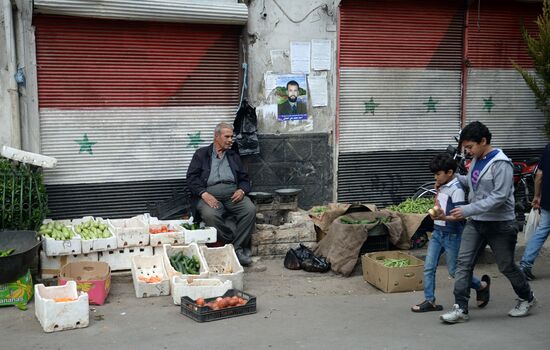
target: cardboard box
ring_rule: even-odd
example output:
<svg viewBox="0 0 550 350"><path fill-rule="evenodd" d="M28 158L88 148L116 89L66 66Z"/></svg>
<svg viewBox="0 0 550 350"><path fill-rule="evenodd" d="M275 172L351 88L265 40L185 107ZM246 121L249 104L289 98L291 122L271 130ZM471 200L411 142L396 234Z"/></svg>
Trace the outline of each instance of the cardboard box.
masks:
<svg viewBox="0 0 550 350"><path fill-rule="evenodd" d="M26 304L32 299L33 295L33 283L31 275L30 270L27 270L27 273L16 280L12 282L6 283L0 283L0 306L13 305L21 309L26 309Z"/></svg>
<svg viewBox="0 0 550 350"><path fill-rule="evenodd" d="M109 293L111 284L111 271L109 265L104 262L81 261L83 262L76 262L68 263L61 268L58 285L64 285L71 280L77 282L77 291L88 293L90 304L103 305Z"/></svg>
<svg viewBox="0 0 550 350"><path fill-rule="evenodd" d="M374 286L387 293L413 291L423 290L423 278L424 262L421 260L409 254L398 251L385 251L381 252L368 253L362 256L362 266L364 279ZM387 267L382 264L385 258L394 259L409 259L410 265L405 267Z"/></svg>

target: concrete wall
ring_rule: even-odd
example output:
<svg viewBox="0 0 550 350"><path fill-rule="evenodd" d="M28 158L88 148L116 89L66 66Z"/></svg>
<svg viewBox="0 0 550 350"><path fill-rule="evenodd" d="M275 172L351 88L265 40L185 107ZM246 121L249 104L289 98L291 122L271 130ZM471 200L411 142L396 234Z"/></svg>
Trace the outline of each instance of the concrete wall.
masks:
<svg viewBox="0 0 550 350"><path fill-rule="evenodd" d="M249 19L247 27L247 55L249 68L248 77L248 94L251 104L257 108L259 132L268 134L273 133L302 133L306 132L323 133L331 133L333 129L336 111L336 80L337 6L340 0L274 0L270 1L262 0L254 0L249 2ZM290 55L290 41L310 41L314 39L332 40L332 68L326 72L328 85L328 105L324 107L312 107L310 101L308 107L309 121L281 122L266 112L266 106L274 103L273 97L266 97L264 79L264 74L269 71L279 74L291 74ZM282 59L271 61L271 50L284 50ZM321 73L312 71L311 75L317 75Z"/></svg>
<svg viewBox="0 0 550 350"><path fill-rule="evenodd" d="M0 144L12 145L12 137L11 132L13 127L10 110L10 99L8 91L8 81L9 77L8 70L8 58L6 54L6 34L4 28L4 12L0 1Z"/></svg>

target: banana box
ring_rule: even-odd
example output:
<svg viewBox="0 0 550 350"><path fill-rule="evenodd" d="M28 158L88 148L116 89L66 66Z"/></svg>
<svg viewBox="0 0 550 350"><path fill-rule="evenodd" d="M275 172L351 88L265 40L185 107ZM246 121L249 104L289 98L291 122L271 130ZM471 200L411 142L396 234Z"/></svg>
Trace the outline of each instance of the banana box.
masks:
<svg viewBox="0 0 550 350"><path fill-rule="evenodd" d="M88 293L90 304L100 305L104 304L110 290L111 282L111 270L108 263L96 261L81 261L68 263L62 267L60 273L58 281L58 285L65 285L68 281L72 280L76 282L77 290L79 292L84 292Z"/></svg>
<svg viewBox="0 0 550 350"><path fill-rule="evenodd" d="M15 281L7 283L0 284L0 306L4 306L13 305L21 309L26 309L26 304L32 299L33 295L33 284L31 274L29 269L27 273Z"/></svg>

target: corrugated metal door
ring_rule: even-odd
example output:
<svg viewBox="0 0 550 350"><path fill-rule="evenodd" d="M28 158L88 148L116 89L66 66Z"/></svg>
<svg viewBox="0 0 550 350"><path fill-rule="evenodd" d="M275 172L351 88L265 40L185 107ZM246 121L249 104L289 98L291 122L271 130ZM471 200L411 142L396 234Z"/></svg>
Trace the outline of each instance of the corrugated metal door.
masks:
<svg viewBox="0 0 550 350"><path fill-rule="evenodd" d="M462 49L464 17L464 1L420 1L404 0L376 1L344 0L341 6L339 41L339 83L338 200L368 202L383 204L399 201L413 193L415 188L431 177L428 166L431 156L445 145L452 142L460 127Z"/></svg>
<svg viewBox="0 0 550 350"><path fill-rule="evenodd" d="M541 3L531 3L496 0L484 0L479 4L475 2L470 6L467 41L468 75L466 117L467 122L478 120L487 125L494 136L492 144L498 147L516 150L524 149L527 154L529 149L541 149L547 142L542 130L545 121L542 113L536 107L533 93L527 86L519 73L512 67L512 59L523 67L532 71L533 63L528 55L526 45L521 35L521 24L525 25L529 32L536 33L538 28L534 22L541 9Z"/></svg>
<svg viewBox="0 0 550 350"><path fill-rule="evenodd" d="M78 216L84 214L111 216L122 216L145 211L145 201L170 196L170 187L183 187L186 168L196 148L211 143L214 125L221 121L233 121L239 98L239 38L241 27L227 25L159 23L40 15L35 18L42 153L58 158L58 167L44 172L54 216Z"/></svg>

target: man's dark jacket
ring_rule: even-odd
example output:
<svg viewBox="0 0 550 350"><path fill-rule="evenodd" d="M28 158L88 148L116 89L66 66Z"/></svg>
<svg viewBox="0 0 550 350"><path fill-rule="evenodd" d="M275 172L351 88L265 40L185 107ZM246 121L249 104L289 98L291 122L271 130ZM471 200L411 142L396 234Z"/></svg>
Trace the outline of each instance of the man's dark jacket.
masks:
<svg viewBox="0 0 550 350"><path fill-rule="evenodd" d="M196 206L202 193L206 191L207 183L210 174L213 149L213 143L208 146L200 148L195 152L188 168L186 177L188 187L191 193L193 215L196 219ZM242 189L246 194L250 192L251 188L249 177L243 166L239 155L234 151L230 149L225 152L225 157L227 157L229 165L231 169L237 184L237 188Z"/></svg>

